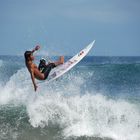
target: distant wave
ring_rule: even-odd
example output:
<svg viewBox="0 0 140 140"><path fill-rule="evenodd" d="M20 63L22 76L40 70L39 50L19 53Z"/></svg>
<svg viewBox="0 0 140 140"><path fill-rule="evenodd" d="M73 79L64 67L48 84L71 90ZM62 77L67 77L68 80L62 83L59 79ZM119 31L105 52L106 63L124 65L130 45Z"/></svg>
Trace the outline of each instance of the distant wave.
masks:
<svg viewBox="0 0 140 140"><path fill-rule="evenodd" d="M0 68L3 64L3 61L1 59L0 62Z"/></svg>

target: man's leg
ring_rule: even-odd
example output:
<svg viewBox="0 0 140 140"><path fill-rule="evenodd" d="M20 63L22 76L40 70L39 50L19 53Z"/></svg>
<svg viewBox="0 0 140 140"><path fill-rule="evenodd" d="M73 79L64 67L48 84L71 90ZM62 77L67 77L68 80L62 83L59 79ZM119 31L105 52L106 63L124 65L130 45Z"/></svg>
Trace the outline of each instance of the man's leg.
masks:
<svg viewBox="0 0 140 140"><path fill-rule="evenodd" d="M59 60L55 62L54 61L55 66L57 66L64 63L64 56L60 56Z"/></svg>

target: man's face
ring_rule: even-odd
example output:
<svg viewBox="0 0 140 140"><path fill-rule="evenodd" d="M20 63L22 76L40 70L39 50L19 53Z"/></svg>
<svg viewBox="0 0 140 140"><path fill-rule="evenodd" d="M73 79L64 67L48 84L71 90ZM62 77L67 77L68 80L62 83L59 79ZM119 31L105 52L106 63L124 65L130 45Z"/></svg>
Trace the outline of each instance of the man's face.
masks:
<svg viewBox="0 0 140 140"><path fill-rule="evenodd" d="M31 61L32 60L33 61L35 59L32 53L30 56Z"/></svg>

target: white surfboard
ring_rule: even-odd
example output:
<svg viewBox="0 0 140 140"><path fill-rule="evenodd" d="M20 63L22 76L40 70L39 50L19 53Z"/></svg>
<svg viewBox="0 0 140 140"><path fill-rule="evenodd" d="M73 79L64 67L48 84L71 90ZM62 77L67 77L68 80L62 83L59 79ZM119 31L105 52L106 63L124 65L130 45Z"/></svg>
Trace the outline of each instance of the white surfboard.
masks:
<svg viewBox="0 0 140 140"><path fill-rule="evenodd" d="M92 42L78 53L70 59L63 64L56 67L57 68L52 69L46 81L44 82L48 82L47 83L56 79L61 76L68 71L73 67L85 57L94 45L95 41L95 40Z"/></svg>
<svg viewBox="0 0 140 140"><path fill-rule="evenodd" d="M95 40L87 46L77 54L70 59L66 62L64 64L60 65L53 69L52 70L49 75L47 79L48 82L54 80L62 75L68 71L73 67L85 57L94 45L95 41Z"/></svg>

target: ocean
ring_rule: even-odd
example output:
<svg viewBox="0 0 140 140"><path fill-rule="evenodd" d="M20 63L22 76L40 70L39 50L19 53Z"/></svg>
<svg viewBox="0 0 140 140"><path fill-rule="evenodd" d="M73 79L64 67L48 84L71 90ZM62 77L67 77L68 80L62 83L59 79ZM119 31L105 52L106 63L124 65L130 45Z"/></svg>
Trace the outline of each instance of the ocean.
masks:
<svg viewBox="0 0 140 140"><path fill-rule="evenodd" d="M140 140L140 57L109 57L89 56L85 58L71 70L56 80L49 83L50 84L42 83L38 83L38 91L34 92L29 73L25 66L23 56L1 56L0 57L0 140ZM35 63L39 63L40 56L37 56ZM51 57L54 60L58 57ZM66 60L71 57L65 57Z"/></svg>

